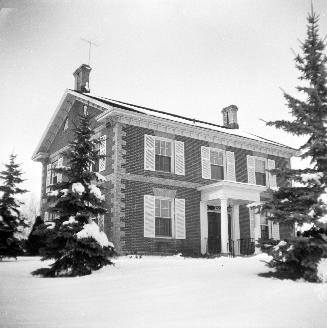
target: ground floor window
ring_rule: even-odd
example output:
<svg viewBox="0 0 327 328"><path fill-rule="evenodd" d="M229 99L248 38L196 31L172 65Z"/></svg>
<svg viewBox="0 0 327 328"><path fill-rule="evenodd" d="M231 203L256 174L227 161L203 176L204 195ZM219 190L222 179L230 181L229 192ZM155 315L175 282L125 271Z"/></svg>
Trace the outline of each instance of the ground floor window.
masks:
<svg viewBox="0 0 327 328"><path fill-rule="evenodd" d="M265 216L261 216L260 219L260 225L261 235L261 239L266 240L270 239L269 238L269 227L267 218Z"/></svg>
<svg viewBox="0 0 327 328"><path fill-rule="evenodd" d="M171 237L172 235L172 200L168 199L155 198L155 233L156 237Z"/></svg>

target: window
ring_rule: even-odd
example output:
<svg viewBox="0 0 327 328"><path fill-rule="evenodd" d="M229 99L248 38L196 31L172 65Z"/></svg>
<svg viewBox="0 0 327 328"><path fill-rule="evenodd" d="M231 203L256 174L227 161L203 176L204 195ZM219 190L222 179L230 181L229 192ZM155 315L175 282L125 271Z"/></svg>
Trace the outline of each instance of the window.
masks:
<svg viewBox="0 0 327 328"><path fill-rule="evenodd" d="M170 172L171 172L172 164L172 143L169 141L159 139L155 139L155 170L159 171Z"/></svg>
<svg viewBox="0 0 327 328"><path fill-rule="evenodd" d="M261 239L266 240L270 239L269 238L269 228L268 221L266 217L261 215L260 218L260 225L261 235Z"/></svg>
<svg viewBox="0 0 327 328"><path fill-rule="evenodd" d="M51 175L51 184L53 185L58 183L58 174L52 170ZM52 169L56 168L58 165L58 161L56 161L52 163Z"/></svg>
<svg viewBox="0 0 327 328"><path fill-rule="evenodd" d="M255 158L255 170L256 184L259 185L266 186L266 163L265 159L263 159Z"/></svg>
<svg viewBox="0 0 327 328"><path fill-rule="evenodd" d="M93 172L99 172L99 158L98 158L93 161L95 162L91 164L91 166L90 170ZM95 149L98 155L100 154L100 142L97 142L95 145Z"/></svg>
<svg viewBox="0 0 327 328"><path fill-rule="evenodd" d="M224 178L224 157L223 152L220 151L210 150L210 155L211 175L211 179L218 180L223 180Z"/></svg>
<svg viewBox="0 0 327 328"><path fill-rule="evenodd" d="M155 198L155 236L158 237L171 237L172 235L172 200L168 199Z"/></svg>

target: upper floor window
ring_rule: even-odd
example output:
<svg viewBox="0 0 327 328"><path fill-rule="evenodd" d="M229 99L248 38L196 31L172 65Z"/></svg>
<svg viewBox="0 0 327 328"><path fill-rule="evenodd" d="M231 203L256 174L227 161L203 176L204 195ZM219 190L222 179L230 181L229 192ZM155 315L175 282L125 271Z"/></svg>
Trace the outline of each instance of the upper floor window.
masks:
<svg viewBox="0 0 327 328"><path fill-rule="evenodd" d="M171 172L172 164L172 145L171 141L156 139L155 142L155 170L159 171L170 172Z"/></svg>
<svg viewBox="0 0 327 328"><path fill-rule="evenodd" d="M144 169L151 171L168 172L173 173L177 175L185 175L184 143L185 142L149 135L144 135Z"/></svg>
<svg viewBox="0 0 327 328"><path fill-rule="evenodd" d="M211 179L218 180L223 180L224 178L224 154L222 151L214 150L210 150L210 155L211 175Z"/></svg>
<svg viewBox="0 0 327 328"><path fill-rule="evenodd" d="M276 176L269 171L275 169L275 161L271 159L268 159L261 157L247 155L247 167L248 179L248 183L253 184L259 185L266 186L270 188L276 188L277 186Z"/></svg>
<svg viewBox="0 0 327 328"><path fill-rule="evenodd" d="M207 179L217 180L221 180L236 181L235 161L235 157L234 152L222 150L222 149L206 147L207 146L201 146L201 158L202 178Z"/></svg>
<svg viewBox="0 0 327 328"><path fill-rule="evenodd" d="M62 174L60 173L54 172L56 171L52 170L58 167L62 167L63 163L63 159L61 156L60 158L47 165L46 180L46 191L49 192L50 190L50 186L62 182Z"/></svg>
<svg viewBox="0 0 327 328"><path fill-rule="evenodd" d="M106 170L106 147L107 149L106 142L106 135L104 135L97 139L97 140L95 144L95 149L98 155L104 156L101 158L97 158L92 164L90 168L91 171L96 172L101 172Z"/></svg>
<svg viewBox="0 0 327 328"><path fill-rule="evenodd" d="M256 158L255 161L255 170L256 184L259 185L266 186L266 160L264 159Z"/></svg>

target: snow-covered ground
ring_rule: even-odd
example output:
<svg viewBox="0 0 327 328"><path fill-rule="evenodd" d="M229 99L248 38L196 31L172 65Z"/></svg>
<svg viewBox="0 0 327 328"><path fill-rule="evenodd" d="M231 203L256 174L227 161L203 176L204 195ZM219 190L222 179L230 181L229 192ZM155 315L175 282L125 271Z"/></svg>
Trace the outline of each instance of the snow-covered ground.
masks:
<svg viewBox="0 0 327 328"><path fill-rule="evenodd" d="M257 273L269 271L260 260L267 259L266 254L248 258L186 259L179 257L144 257L140 259L124 257L115 260L115 266L107 267L89 276L74 278L41 278L30 275L31 271L45 265L37 258L20 258L16 261L12 260L0 262L0 327L31 327L35 328L60 327L137 327L198 327L307 327L326 327L327 313L327 284L316 284L259 277Z"/></svg>

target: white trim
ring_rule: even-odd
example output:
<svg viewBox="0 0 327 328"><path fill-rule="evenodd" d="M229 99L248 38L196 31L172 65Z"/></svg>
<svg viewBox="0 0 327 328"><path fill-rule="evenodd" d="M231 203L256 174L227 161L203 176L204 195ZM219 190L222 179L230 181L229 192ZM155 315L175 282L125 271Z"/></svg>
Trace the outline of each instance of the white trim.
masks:
<svg viewBox="0 0 327 328"><path fill-rule="evenodd" d="M201 191L201 201L207 201L217 199L225 198L237 200L241 200L245 202L260 202L260 193L267 190L266 186L255 185L246 183L236 182L223 180L216 183L211 184L199 187L197 190Z"/></svg>
<svg viewBox="0 0 327 328"><path fill-rule="evenodd" d="M264 162L265 164L265 171L266 181L266 185L268 188L270 183L269 178L269 174L267 170L268 168L268 162L267 158L262 157L258 156L252 156L254 159L254 170L256 174L257 171L255 169L255 160L259 160ZM255 175L255 179L256 180L256 176ZM257 185L257 181L254 182L256 182Z"/></svg>
<svg viewBox="0 0 327 328"><path fill-rule="evenodd" d="M171 156L170 154L171 162L171 168L170 173L175 174L175 140L159 136L153 136L154 138L154 155L156 155L155 149L156 151L156 146L155 144L157 140L168 142L170 143L171 147ZM157 172L169 173L170 172L158 170L155 169L154 171Z"/></svg>
<svg viewBox="0 0 327 328"><path fill-rule="evenodd" d="M232 128L230 133L213 130L192 125L154 116L149 114L147 115L135 113L119 108L115 108L109 112L105 112L96 117L96 120L101 121L109 116L120 115L119 118L122 123L142 127L159 131L206 141L217 143L238 148L250 150L277 156L289 158L298 154L297 150L281 146L273 143L252 139L246 137L234 135L232 133Z"/></svg>
<svg viewBox="0 0 327 328"><path fill-rule="evenodd" d="M155 202L157 199L162 200L166 200L170 201L171 211L171 218L170 216L171 222L171 236L156 236L155 228L156 224L155 220L156 218L155 211L154 214L154 238L168 238L175 239L176 237L176 230L175 223L176 225L175 214L175 198L166 197L162 196L153 196L154 198L154 210L155 208Z"/></svg>
<svg viewBox="0 0 327 328"><path fill-rule="evenodd" d="M233 130L223 132L202 127L175 121L171 119L162 118L154 115L134 113L124 109L108 105L100 101L68 89L67 88L54 113L33 154L32 159L36 160L41 147L45 142L50 130L56 126L58 131L60 125L58 121L64 120L75 101L79 101L85 104L92 104L92 106L104 112L94 118L99 121L113 115L120 115L119 120L123 123L152 129L168 133L176 134L197 139L221 144L238 148L251 150L287 158L298 155L298 151L294 149L282 146L268 141L251 139L251 137L245 137L232 134ZM58 116L60 111L64 112L64 116ZM67 103L67 109L63 110L64 103ZM48 146L54 140L49 139ZM56 135L56 131L53 131L52 135Z"/></svg>

